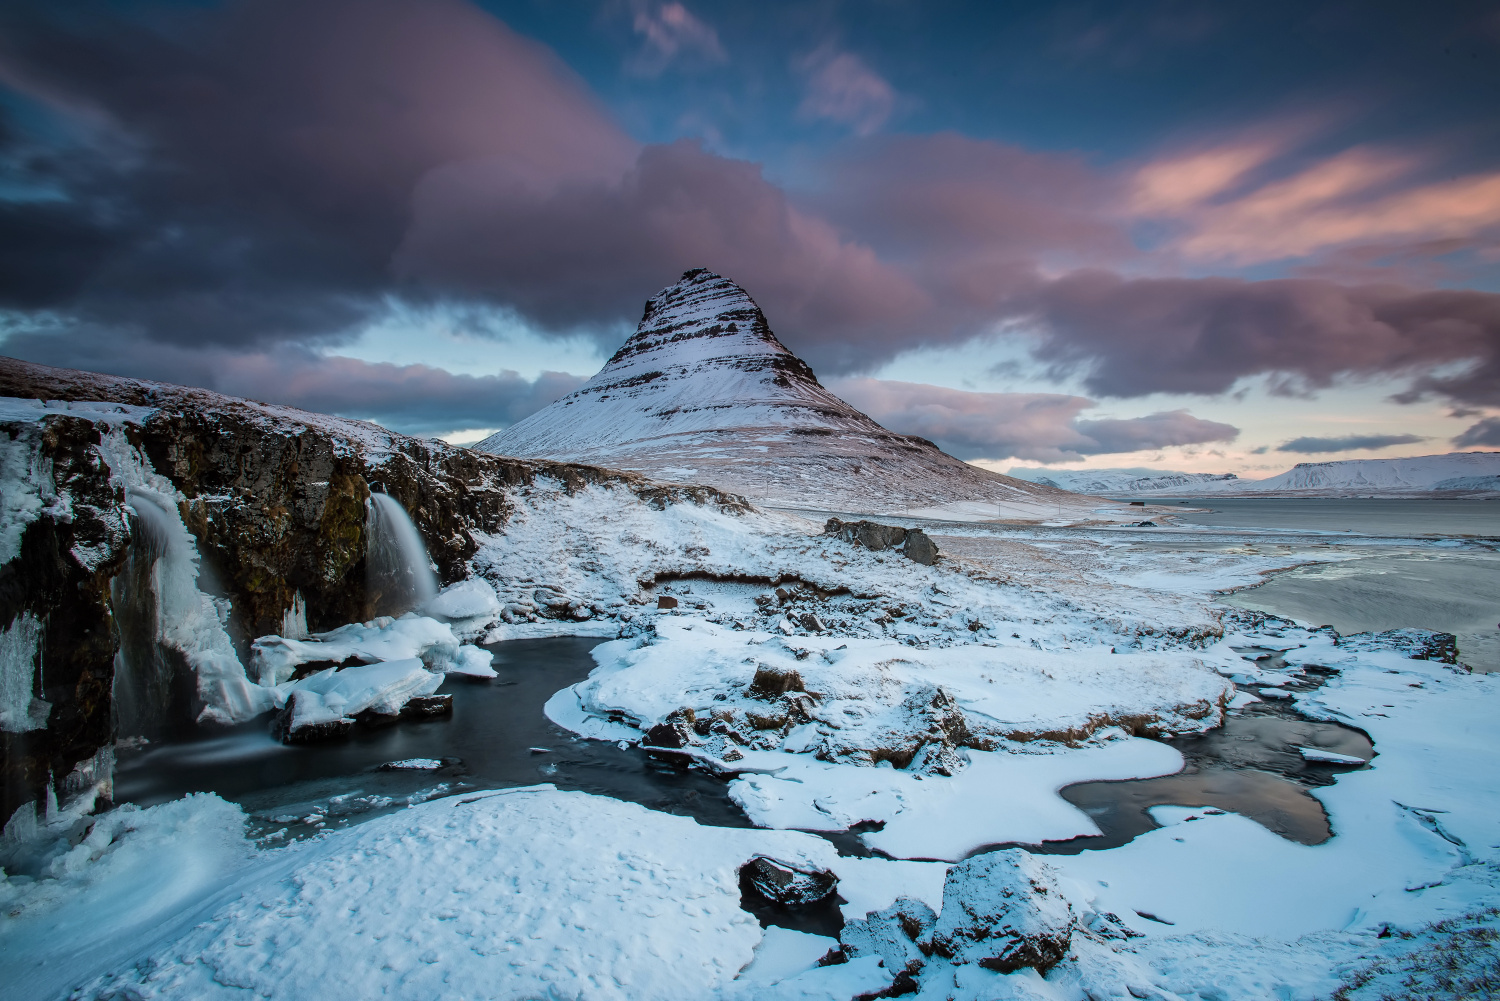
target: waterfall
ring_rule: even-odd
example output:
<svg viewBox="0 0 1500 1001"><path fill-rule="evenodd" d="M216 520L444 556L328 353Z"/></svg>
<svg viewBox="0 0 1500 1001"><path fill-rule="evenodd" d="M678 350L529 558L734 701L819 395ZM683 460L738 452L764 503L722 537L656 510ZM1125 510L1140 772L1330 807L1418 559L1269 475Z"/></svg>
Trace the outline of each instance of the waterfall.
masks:
<svg viewBox="0 0 1500 1001"><path fill-rule="evenodd" d="M400 614L424 604L437 595L438 585L426 547L421 536L402 505L388 494L372 492L368 509L366 574L368 595L375 614Z"/></svg>
<svg viewBox="0 0 1500 1001"><path fill-rule="evenodd" d="M227 724L249 719L271 707L271 693L249 682L225 626L230 607L199 589L200 554L171 497L143 486L127 489L132 539L127 566L111 583L111 602L120 638L113 689L115 721L118 735L157 737L191 721Z"/></svg>

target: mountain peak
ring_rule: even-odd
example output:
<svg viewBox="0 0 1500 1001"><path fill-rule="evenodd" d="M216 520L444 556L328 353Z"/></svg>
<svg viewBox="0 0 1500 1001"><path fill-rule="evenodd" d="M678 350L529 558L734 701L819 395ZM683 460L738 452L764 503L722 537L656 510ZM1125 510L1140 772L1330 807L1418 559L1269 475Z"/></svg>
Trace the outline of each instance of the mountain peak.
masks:
<svg viewBox="0 0 1500 1001"><path fill-rule="evenodd" d="M707 269L695 268L648 300L636 331L586 385L476 446L479 450L510 456L551 458L637 471L659 480L706 483L790 506L836 506L838 510L876 513L974 501L995 512L995 504L1058 493L963 463L924 439L893 433L822 387L810 367L778 341L760 307L741 286Z"/></svg>

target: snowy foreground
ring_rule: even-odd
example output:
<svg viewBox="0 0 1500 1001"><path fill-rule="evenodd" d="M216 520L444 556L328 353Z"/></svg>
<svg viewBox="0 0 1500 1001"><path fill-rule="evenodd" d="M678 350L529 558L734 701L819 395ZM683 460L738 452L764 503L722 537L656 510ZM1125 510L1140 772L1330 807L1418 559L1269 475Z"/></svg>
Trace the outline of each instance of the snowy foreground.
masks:
<svg viewBox="0 0 1500 1001"><path fill-rule="evenodd" d="M140 998L850 998L895 988L917 998L1190 999L1380 997L1416 977L1413 997L1443 996L1431 956L1486 957L1500 896L1500 787L1489 764L1500 749L1496 678L1409 656L1424 644L1414 635L1344 637L1213 605L1212 592L1256 582L1263 573L1338 553L1246 546L1143 552L1115 529L1086 540L975 535L970 558L947 557L930 567L819 535L820 526L761 512L738 516L687 503L657 508L597 485L570 494L541 483L470 562L475 578L430 608L455 638L598 634L597 671L547 703L552 720L589 738L651 743L724 775L728 794L761 829L718 829L614 800L540 786L438 799L296 844L269 848L246 839L244 812L210 794L76 821L58 811L31 831L40 877L0 881L0 995L19 997ZM1378 756L1317 791L1336 836L1318 846L1287 841L1244 817L1201 808L1155 807L1157 828L1118 848L1055 856L970 852L984 845L1066 839L1099 830L1056 792L1074 781L1168 775L1183 766L1178 751L1147 736L1199 732L1220 724L1227 706L1282 696L1307 715L1364 729ZM740 905L739 868L757 855L838 875L845 925L841 940L759 925ZM296 663L330 658L292 642L263 642L254 660L256 682L274 691ZM885 857L842 857L816 833L866 822L860 839ZM392 631L379 623L322 640L372 652ZM445 670L482 668L455 659L446 641L415 654L404 638L381 664L444 650ZM317 682L318 708L355 697L332 680ZM1284 651L1276 670L1245 659L1245 648ZM431 627L419 618L395 629L405 637Z"/></svg>

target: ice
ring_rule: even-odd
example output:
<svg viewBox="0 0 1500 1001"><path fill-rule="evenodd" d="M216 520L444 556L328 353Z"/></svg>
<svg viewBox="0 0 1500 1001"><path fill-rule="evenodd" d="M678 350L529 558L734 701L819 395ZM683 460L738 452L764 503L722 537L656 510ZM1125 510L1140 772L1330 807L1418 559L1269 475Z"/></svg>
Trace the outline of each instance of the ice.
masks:
<svg viewBox="0 0 1500 1001"><path fill-rule="evenodd" d="M351 717L368 709L386 715L394 715L413 697L431 694L442 684L443 675L428 670L417 657L337 670L331 667L298 681L285 683L274 689L277 706L293 705L289 727L290 731Z"/></svg>
<svg viewBox="0 0 1500 1001"><path fill-rule="evenodd" d="M1304 759L1310 762L1317 762L1356 765L1364 765L1366 760L1357 756L1342 754L1319 748L1297 746L1296 749Z"/></svg>
<svg viewBox="0 0 1500 1001"><path fill-rule="evenodd" d="M173 497L147 486L134 486L127 492L131 509L165 545L152 570L159 643L180 651L196 674L198 694L205 706L199 717L200 722L235 723L245 721L271 708L271 692L248 679L213 598L198 588L199 556L195 540L184 526Z"/></svg>
<svg viewBox="0 0 1500 1001"><path fill-rule="evenodd" d="M473 624L481 628L495 621L503 609L493 586L482 578L474 577L456 583L445 588L422 608L423 614L453 623Z"/></svg>
<svg viewBox="0 0 1500 1001"><path fill-rule="evenodd" d="M353 659L368 663L417 657L432 670L494 677L489 667L490 653L462 644L449 624L436 619L410 612L398 618L382 616L365 623L353 623L300 640L273 635L256 638L251 647L251 665L262 685L280 685L290 678L298 665L325 661L337 664Z"/></svg>
<svg viewBox="0 0 1500 1001"><path fill-rule="evenodd" d="M0 633L0 729L16 734L46 727L51 705L36 696L40 679L39 650L43 632L41 623L31 612L21 612Z"/></svg>

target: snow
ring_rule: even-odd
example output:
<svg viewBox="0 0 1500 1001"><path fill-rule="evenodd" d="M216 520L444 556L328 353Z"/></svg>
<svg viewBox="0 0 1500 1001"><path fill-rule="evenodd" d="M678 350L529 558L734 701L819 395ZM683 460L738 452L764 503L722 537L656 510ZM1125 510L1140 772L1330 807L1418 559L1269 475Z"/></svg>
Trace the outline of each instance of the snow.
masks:
<svg viewBox="0 0 1500 1001"><path fill-rule="evenodd" d="M1142 778L1175 773L1183 767L1180 753L1161 743L1119 736L1080 748L1050 746L1033 753L1009 747L999 752L969 751L970 765L956 776L922 776L903 769L877 768L865 769L817 761L808 755L779 756L753 751L740 763L764 767L786 765L774 775L742 775L731 784L730 795L758 825L788 829L842 830L862 821L884 822L883 829L859 836L867 846L898 859L960 860L976 849L995 843L1039 844L1101 833L1091 818L1056 795L1063 786L1082 781Z"/></svg>
<svg viewBox="0 0 1500 1001"><path fill-rule="evenodd" d="M1104 496L1115 495L1132 495L1160 492L1195 495L1200 492L1215 493L1236 487L1241 483L1235 474L1189 473L1141 468L1067 470L1027 467L1014 467L1007 471L1011 477L1080 493Z"/></svg>
<svg viewBox="0 0 1500 1001"><path fill-rule="evenodd" d="M1037 522L1066 510L1080 518L1095 502L1002 476L955 459L925 440L892 433L823 388L808 367L777 340L757 305L743 288L700 268L651 298L636 332L586 385L477 445L477 449L497 454L587 463L639 472L665 482L709 483L774 506L891 513L971 502L980 518L1014 517Z"/></svg>
<svg viewBox="0 0 1500 1001"><path fill-rule="evenodd" d="M293 710L289 725L290 731L352 717L366 709L387 715L396 715L410 698L432 694L442 683L444 675L428 671L420 659L410 658L341 669L328 668L301 680L276 686L275 699L278 707L290 704Z"/></svg>
<svg viewBox="0 0 1500 1001"><path fill-rule="evenodd" d="M147 963L121 968L79 993L81 997L121 996L128 989L179 998L317 998L550 997L701 999L723 990L745 997L759 996L759 984L734 985L734 977L754 960L763 932L739 904L738 867L758 853L801 865L824 866L836 857L830 845L808 834L715 828L602 797L535 787L429 802L314 842L262 853L211 913L151 952ZM777 996L807 996L818 979L848 978L851 971L834 970ZM866 964L863 980L885 984Z"/></svg>
<svg viewBox="0 0 1500 1001"><path fill-rule="evenodd" d="M262 686L281 686L290 678L300 664L325 661L340 665L351 658L368 664L418 658L432 671L495 677L489 665L493 655L476 647L462 644L449 624L427 616L407 613L399 618L381 616L364 623L353 623L300 640L273 635L256 638L251 647L251 666Z"/></svg>

